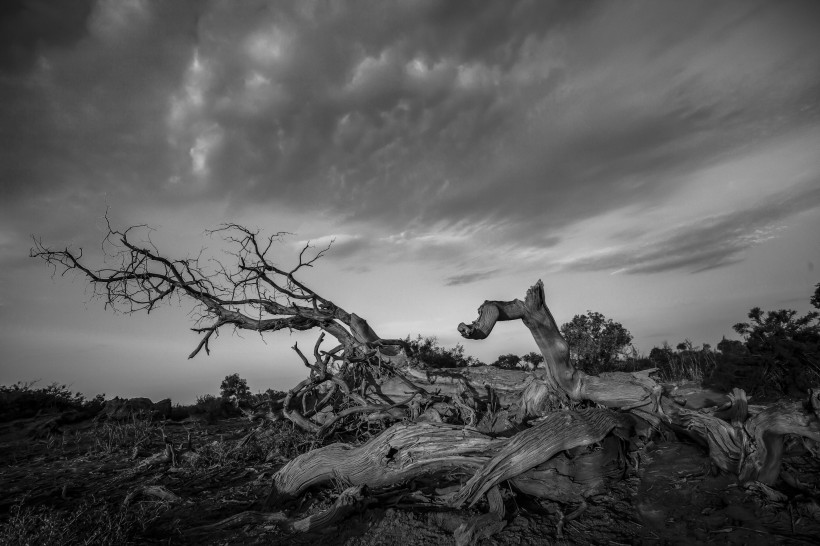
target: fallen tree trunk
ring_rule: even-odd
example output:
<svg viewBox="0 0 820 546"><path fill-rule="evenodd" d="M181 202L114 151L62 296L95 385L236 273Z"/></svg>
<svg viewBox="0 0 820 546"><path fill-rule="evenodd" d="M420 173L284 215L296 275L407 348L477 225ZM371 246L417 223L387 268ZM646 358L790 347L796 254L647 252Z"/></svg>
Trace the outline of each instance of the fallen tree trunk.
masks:
<svg viewBox="0 0 820 546"><path fill-rule="evenodd" d="M396 487L403 483L428 484L429 495L441 506L473 506L488 494L492 512L461 528L459 541L468 541L503 527L494 491L505 481L523 493L564 502L579 502L604 487L607 480L622 475L626 465L625 445L638 446L663 426L689 435L704 445L717 468L737 475L741 481L757 480L772 485L778 478L785 434L795 434L820 442L820 397L814 392L808 404L779 404L769 408L750 407L742 390L735 390L726 406L695 410L686 408L686 398L664 396L662 386L650 376L654 370L629 373L607 373L592 377L576 369L569 360L569 351L544 300L543 284L539 282L528 290L525 299L508 302L486 301L479 309L479 316L471 325L459 324L459 330L467 339L486 339L497 321L521 319L531 332L545 359L544 368L533 372L495 369L489 367L425 370L402 367L400 358L391 362L393 374L383 376L359 392L394 408L411 397L406 416L412 420L423 420L426 416L412 410L420 399L429 405L435 400L458 409L470 402L476 411L483 403L485 416L504 414L518 429L504 429L491 432L519 431L509 438L499 438L471 426L420 422L396 424L360 447L336 443L307 453L289 462L275 474L267 505L274 506L300 495L310 487L336 481L350 485L366 485L373 489ZM578 454L570 463L567 452Z"/></svg>

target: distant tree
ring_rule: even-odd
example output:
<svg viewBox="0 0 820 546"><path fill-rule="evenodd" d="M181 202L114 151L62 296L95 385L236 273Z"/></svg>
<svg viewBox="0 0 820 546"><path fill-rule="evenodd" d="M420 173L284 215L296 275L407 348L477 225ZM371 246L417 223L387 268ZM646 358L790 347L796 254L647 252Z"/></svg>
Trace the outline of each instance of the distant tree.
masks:
<svg viewBox="0 0 820 546"><path fill-rule="evenodd" d="M522 360L520 356L513 354L507 354L505 355L500 355L491 365L499 368L506 369L515 369Z"/></svg>
<svg viewBox="0 0 820 546"><path fill-rule="evenodd" d="M810 300L810 302L815 308L820 309L820 283L818 283L815 287L815 291L813 295Z"/></svg>
<svg viewBox="0 0 820 546"><path fill-rule="evenodd" d="M750 354L761 358L767 369L764 375L764 382L772 384L784 392L803 391L820 379L820 359L816 356L820 350L820 312L813 311L801 316L795 310L785 309L764 312L760 307L753 307L748 314L749 322L742 322L734 325L734 330L744 338L745 348ZM811 299L811 303L816 307L820 296L820 284Z"/></svg>
<svg viewBox="0 0 820 546"><path fill-rule="evenodd" d="M521 360L532 368L536 368L540 364L544 362L544 358L542 354L535 352L531 352L522 356Z"/></svg>
<svg viewBox="0 0 820 546"><path fill-rule="evenodd" d="M220 394L223 399L227 399L235 395L237 400L246 400L251 394L246 380L242 378L236 373L234 373L225 377L220 386Z"/></svg>
<svg viewBox="0 0 820 546"><path fill-rule="evenodd" d="M748 317L751 322L744 322L734 325L734 330L745 338L746 345L750 352L758 354L769 352L774 352L777 345L784 342L807 343L817 343L820 339L820 324L818 320L820 313L813 311L799 317L797 311L789 309L764 312L758 307L749 310Z"/></svg>
<svg viewBox="0 0 820 546"><path fill-rule="evenodd" d="M607 318L601 313L590 311L583 315L575 315L571 321L561 326L560 330L569 345L571 357L582 370L589 371L594 371L600 367L605 368L609 366L614 359L628 347L633 338L630 332L619 323Z"/></svg>

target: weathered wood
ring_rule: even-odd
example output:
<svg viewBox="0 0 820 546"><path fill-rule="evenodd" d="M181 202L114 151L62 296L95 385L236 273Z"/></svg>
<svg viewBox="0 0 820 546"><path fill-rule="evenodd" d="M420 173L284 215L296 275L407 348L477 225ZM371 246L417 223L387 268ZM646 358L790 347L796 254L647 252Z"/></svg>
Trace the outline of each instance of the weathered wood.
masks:
<svg viewBox="0 0 820 546"><path fill-rule="evenodd" d="M455 530L454 535L456 546L466 546L475 544L483 538L487 538L501 531L506 525L504 518L505 511L502 496L498 487L494 486L488 491L487 496L489 507L488 513L477 516L462 524Z"/></svg>
<svg viewBox="0 0 820 546"><path fill-rule="evenodd" d="M420 476L447 472L453 475L472 475L506 440L498 440L461 426L436 423L420 423L412 424L398 423L359 447L339 443L315 449L292 460L274 475L271 493L265 503L269 506L274 506L285 500L299 496L308 487L337 480L353 485L367 485L371 487L386 487Z"/></svg>
<svg viewBox="0 0 820 546"><path fill-rule="evenodd" d="M780 473L785 434L793 434L820 442L820 421L815 414L805 411L802 402L782 402L766 408L748 419L743 426L745 430L754 441L756 449L747 455L744 466L740 473L741 482L756 480L768 485L774 484Z"/></svg>
<svg viewBox="0 0 820 546"><path fill-rule="evenodd" d="M730 397L732 406L709 410L693 411L665 398L662 405L663 411L674 427L701 442L708 447L710 459L721 470L738 475L741 482L757 481L769 485L774 484L779 477L783 451L784 435L793 434L820 442L820 419L811 410L811 398L807 404L796 402L782 402L765 408L747 405L745 392L736 388Z"/></svg>
<svg viewBox="0 0 820 546"><path fill-rule="evenodd" d="M466 503L473 505L487 490L503 481L517 476L548 460L559 452L581 446L585 446L600 441L615 428L621 428L627 436L634 423L627 417L608 410L591 408L578 411L557 411L548 415L532 427L521 432L509 439L500 450L469 479L451 502L452 506L459 507Z"/></svg>
<svg viewBox="0 0 820 546"><path fill-rule="evenodd" d="M587 497L605 492L608 480L620 478L625 471L626 463L621 440L615 436L609 435L601 443L600 448L577 453L578 449L572 449L573 457L567 456L568 452L560 453L543 463L509 480L510 484L516 489L529 495L563 503L580 503Z"/></svg>
<svg viewBox="0 0 820 546"><path fill-rule="evenodd" d="M545 359L543 378L551 390L557 393L562 393L577 400L576 391L578 380L578 372L569 360L569 347L561 335L557 324L545 303L543 285L540 280L528 290L524 302L518 299L506 302L498 301L486 301L478 308L479 317L470 325L463 323L459 324L458 329L462 336L469 339L484 339L489 336L496 322L521 319L528 328Z"/></svg>
<svg viewBox="0 0 820 546"><path fill-rule="evenodd" d="M430 393L435 393L441 396L456 397L464 393L484 402L488 402L487 386L491 386L501 405L508 406L518 403L522 392L527 386L538 378L539 374L531 371L503 369L492 366L478 366L480 367L446 368L423 370L408 367L401 370L402 375L416 387ZM403 378L392 376L373 386L373 392L387 403L396 403L408 397L414 390Z"/></svg>

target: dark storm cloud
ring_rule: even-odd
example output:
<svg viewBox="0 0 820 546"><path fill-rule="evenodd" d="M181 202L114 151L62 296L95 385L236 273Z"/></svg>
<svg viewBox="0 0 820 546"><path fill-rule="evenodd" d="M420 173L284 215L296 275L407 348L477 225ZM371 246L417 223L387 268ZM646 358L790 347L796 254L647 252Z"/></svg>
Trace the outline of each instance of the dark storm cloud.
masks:
<svg viewBox="0 0 820 546"><path fill-rule="evenodd" d="M178 86L196 37L195 5L187 2L154 3L101 1L82 19L76 11L61 16L63 3L47 3L37 9L28 6L24 13L35 12L48 14L48 23L36 27L42 36L18 39L23 45L35 40L37 46L27 50L28 70L8 75L0 82L3 98L0 108L3 123L0 134L3 144L0 154L1 191L5 198L31 197L64 187L94 191L131 192L153 192L158 180L164 182L168 156L165 120L168 97Z"/></svg>
<svg viewBox="0 0 820 546"><path fill-rule="evenodd" d="M490 251L498 247L546 248L558 243L566 226L628 204L664 202L685 174L729 158L751 142L818 121L820 92L819 36L811 20L817 9L808 4L729 3L465 2L139 2L97 2L85 16L73 14L58 25L50 10L28 32L8 37L26 52L15 73L2 81L0 174L5 201L34 196L108 194L132 201L167 205L204 201L226 202L235 209L268 203L308 214L321 211L353 238L338 243L339 258L379 248L431 247L430 256L451 257L473 239ZM430 235L467 232L467 240L426 245ZM413 233L415 244L397 233Z"/></svg>
<svg viewBox="0 0 820 546"><path fill-rule="evenodd" d="M314 9L311 4L266 5L255 11L234 10L227 3L210 10L201 20L198 56L200 76L188 82L204 98L179 122L179 158L189 150L201 150L199 181L210 195L230 194L234 200L275 200L301 207L324 206L349 221L369 222L388 232L448 223L484 224L489 237L503 243L534 244L530 239L625 204L666 199L681 174L721 160L754 139L806 123L816 123L820 77L810 43L820 43L810 25L800 20L800 11L737 3L730 8L708 4L645 6L641 9L583 4L570 11L540 2L460 4L434 3L407 4L335 3L333 9ZM772 21L762 53L753 50L761 22ZM179 173L182 188L198 188L196 170ZM800 39L778 45L785 32ZM746 56L735 58L743 47L751 48Z"/></svg>
<svg viewBox="0 0 820 546"><path fill-rule="evenodd" d="M661 234L654 240L648 243L632 245L627 243L616 250L574 260L564 264L563 269L571 271L609 271L634 274L660 273L681 269L696 273L725 266L742 261L742 255L745 250L773 237L778 228L778 224L793 215L820 207L820 179L814 179L748 208L696 221Z"/></svg>
<svg viewBox="0 0 820 546"><path fill-rule="evenodd" d="M92 0L66 0L58 2L50 2L46 0L4 0L0 5L0 73L20 73L30 69L41 52L50 48L61 47L70 47L86 34L86 22L93 4Z"/></svg>

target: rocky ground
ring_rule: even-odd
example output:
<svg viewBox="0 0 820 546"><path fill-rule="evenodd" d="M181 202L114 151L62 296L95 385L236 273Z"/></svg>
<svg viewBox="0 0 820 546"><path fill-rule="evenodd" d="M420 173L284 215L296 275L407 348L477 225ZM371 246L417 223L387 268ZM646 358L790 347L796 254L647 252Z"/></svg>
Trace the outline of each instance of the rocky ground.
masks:
<svg viewBox="0 0 820 546"><path fill-rule="evenodd" d="M410 496L391 500L391 505L372 504L334 528L311 534L286 534L273 523L245 523L217 530L208 526L245 511L260 510L273 473L310 439L282 429L290 424L254 424L243 418L225 419L209 424L203 420L171 421L87 421L49 428L47 418L32 418L0 424L0 544L134 543L139 544L278 544L411 545L454 544L453 530L477 513L420 505ZM565 506L504 492L508 523L502 531L479 544L816 544L820 539L820 466L810 447L799 441L789 442L783 482L777 492L761 487L742 487L729 477L713 474L703 448L671 438L649 446L637 467L603 494L588 499L586 506ZM340 483L335 489L309 492L290 508L294 514L311 514L328 508L343 487ZM176 461L162 456L167 443L175 446Z"/></svg>

